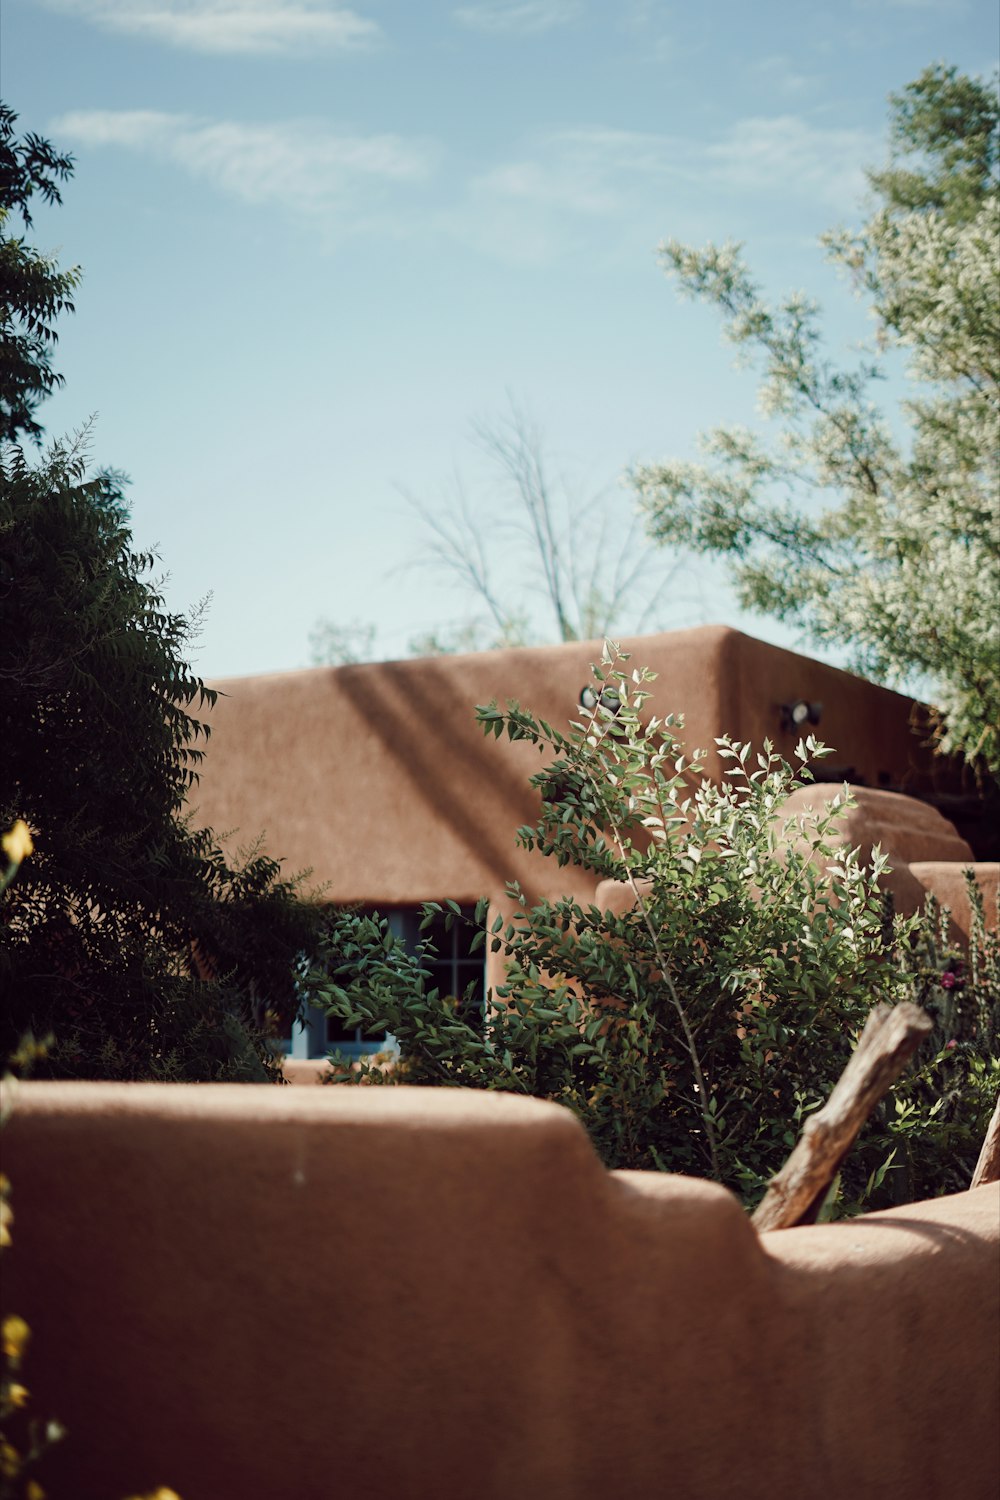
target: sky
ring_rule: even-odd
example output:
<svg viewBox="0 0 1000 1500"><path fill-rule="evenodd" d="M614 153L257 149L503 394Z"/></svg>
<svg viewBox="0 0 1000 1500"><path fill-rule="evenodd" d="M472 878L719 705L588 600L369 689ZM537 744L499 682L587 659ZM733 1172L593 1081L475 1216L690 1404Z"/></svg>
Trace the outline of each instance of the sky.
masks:
<svg viewBox="0 0 1000 1500"><path fill-rule="evenodd" d="M511 531L511 502L472 427L500 423L516 404L540 432L551 472L573 504L600 493L614 536L625 536L634 504L624 476L631 465L694 455L698 431L729 421L755 422L753 373L736 370L712 309L680 300L656 259L659 242L738 239L768 292L802 289L823 302L834 351L865 337L865 315L816 243L823 229L862 218L866 167L885 161L887 97L937 60L985 75L997 66L998 21L992 0L708 0L699 7L650 0L355 0L5 0L0 15L0 88L23 130L35 130L76 157L61 207L38 206L29 241L84 271L74 315L62 319L55 361L67 384L39 413L53 438L85 426L92 460L127 472L135 545L158 550L168 606L185 612L208 600L190 658L205 679L304 667L317 621L374 625L378 655L404 655L412 637L466 620L477 607L427 561L427 529L412 501L443 517L460 483L504 592L516 599L527 575ZM784 626L739 611L717 565L651 554L667 585L654 623L667 628L723 621L786 645L799 639Z"/></svg>

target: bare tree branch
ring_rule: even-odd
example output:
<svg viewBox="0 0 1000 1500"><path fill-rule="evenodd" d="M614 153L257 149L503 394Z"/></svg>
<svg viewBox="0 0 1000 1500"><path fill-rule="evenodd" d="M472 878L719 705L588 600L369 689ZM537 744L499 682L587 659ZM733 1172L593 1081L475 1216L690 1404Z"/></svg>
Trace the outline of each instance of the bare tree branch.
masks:
<svg viewBox="0 0 1000 1500"><path fill-rule="evenodd" d="M426 539L419 561L458 580L466 592L486 606L501 642L523 639L531 611L496 583L497 539L510 532L520 534L525 573L537 573L541 596L551 612L552 632L534 630L535 638L568 640L600 638L616 631L638 631L652 624L677 565L663 573L662 559L647 542L637 519L630 516L624 527L614 513L606 490L582 500L563 477L552 478L539 428L511 397L508 412L498 420L473 423L474 442L501 478L505 503L502 514L483 523L484 508L473 504L459 475L447 505L435 508L407 494L407 498L424 523Z"/></svg>
<svg viewBox="0 0 1000 1500"><path fill-rule="evenodd" d="M933 1029L930 1017L913 1003L904 1002L892 1007L883 1004L871 1011L856 1048L826 1104L806 1119L801 1137L779 1173L772 1179L764 1198L752 1216L753 1225L761 1232L811 1222L862 1126L877 1103L896 1080L924 1037Z"/></svg>

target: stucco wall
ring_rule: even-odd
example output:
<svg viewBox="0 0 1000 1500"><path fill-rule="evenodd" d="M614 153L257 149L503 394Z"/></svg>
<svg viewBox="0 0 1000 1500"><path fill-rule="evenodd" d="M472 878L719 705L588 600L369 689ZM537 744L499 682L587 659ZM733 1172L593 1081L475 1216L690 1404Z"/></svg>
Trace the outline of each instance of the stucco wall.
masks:
<svg viewBox="0 0 1000 1500"><path fill-rule="evenodd" d="M536 815L537 801L526 782L542 763L534 747L485 739L472 714L477 703L515 699L558 727L577 715L578 694L602 645L583 643L297 672L216 682L223 695L211 715L212 735L194 799L197 821L228 835L229 845L248 844L264 830L266 850L293 871L308 868L331 903L369 902L383 907L446 896L465 901L501 896L508 880L519 879L530 897L556 893L590 896L593 884L571 869L555 872L552 862L514 848L515 830ZM685 714L687 744L712 750L708 770L719 774L712 741L723 732L759 743L768 735L789 758L799 735L781 729L780 705L802 698L824 704L818 733L868 784L927 785L930 757L910 728L912 701L847 673L719 626L707 626L626 641L635 664L656 670L655 710Z"/></svg>
<svg viewBox="0 0 1000 1500"><path fill-rule="evenodd" d="M71 1433L50 1467L49 1493L98 1500L169 1483L187 1500L315 1500L325 1497L468 1500L647 1500L660 1495L696 1500L995 1500L998 1481L1000 1187L834 1225L758 1236L726 1190L697 1180L603 1171L577 1121L556 1106L507 1096L450 1091L37 1083L23 1087L3 1140L5 1168L14 1183L15 1247L5 1259L4 1306L25 1315L35 1332L26 1376L37 1410L59 1414Z"/></svg>

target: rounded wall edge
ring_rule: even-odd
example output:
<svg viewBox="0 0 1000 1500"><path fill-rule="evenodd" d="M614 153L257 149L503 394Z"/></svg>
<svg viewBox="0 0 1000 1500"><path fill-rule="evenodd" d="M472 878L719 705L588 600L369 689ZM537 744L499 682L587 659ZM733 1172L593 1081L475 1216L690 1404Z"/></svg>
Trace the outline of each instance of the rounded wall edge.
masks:
<svg viewBox="0 0 1000 1500"><path fill-rule="evenodd" d="M34 1332L26 1375L37 1409L58 1416L72 1433L50 1474L80 1496L133 1493L170 1483L186 1500L328 1496L332 1478L349 1495L566 1500L608 1494L640 1500L669 1487L695 1500L802 1500L822 1477L824 1500L883 1500L887 1494L993 1500L996 1261L1000 1189L985 1189L836 1225L757 1235L727 1190L697 1179L605 1172L570 1112L541 1101L457 1090L55 1083L25 1084L2 1142L16 1214L3 1306L26 1317Z"/></svg>

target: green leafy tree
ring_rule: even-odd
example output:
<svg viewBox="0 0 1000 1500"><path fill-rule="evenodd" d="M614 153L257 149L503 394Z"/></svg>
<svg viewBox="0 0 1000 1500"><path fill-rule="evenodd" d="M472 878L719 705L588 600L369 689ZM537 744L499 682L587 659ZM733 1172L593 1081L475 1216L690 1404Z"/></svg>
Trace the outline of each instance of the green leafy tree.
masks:
<svg viewBox="0 0 1000 1500"><path fill-rule="evenodd" d="M892 159L887 170L869 175L880 203L859 232L826 235L827 249L870 301L880 347L908 355L914 393L904 408L910 436L901 442L869 398L869 384L881 371L876 356L840 370L823 355L817 305L797 294L768 306L735 245L694 249L671 240L662 247L662 260L685 294L705 299L721 310L729 340L764 366L759 404L779 429L775 439L743 429L717 429L701 438L707 462L671 462L637 470L635 480L654 538L729 558L741 603L802 625L815 640L847 647L855 668L879 680L933 693L941 713L939 743L991 773L1000 770L1000 654L995 611L1000 589L997 434L1000 417L1000 284L995 271L1000 222L997 95L988 85L941 67L929 69L892 102Z"/></svg>
<svg viewBox="0 0 1000 1500"><path fill-rule="evenodd" d="M168 611L151 577L156 559L132 545L121 476L107 471L88 477L81 443L56 443L42 458L31 459L19 443L0 444L0 826L28 825L36 851L0 908L0 1055L13 1054L25 1033L56 1038L39 1070L85 1077L265 1078L275 1072L260 1021L264 1003L287 1024L298 1009L302 959L315 952L325 917L281 877L277 863L253 853L235 865L226 858L211 832L191 828L186 809L207 729L195 715L215 697L184 663L191 621ZM38 437L35 404L58 380L48 361L53 335L46 320L63 306L71 281L20 241L5 240L1 254L9 307L0 334L0 403L7 437ZM23 213L34 190L57 201L56 183L71 165L35 136L14 142L12 113L4 111L0 214Z"/></svg>
<svg viewBox="0 0 1000 1500"><path fill-rule="evenodd" d="M890 164L885 170L869 172L869 181L888 209L904 212L930 210L943 213L950 222L961 224L974 220L995 188L1000 151L997 88L957 73L955 68L935 64L898 94L891 95Z"/></svg>
<svg viewBox="0 0 1000 1500"><path fill-rule="evenodd" d="M298 954L314 949L321 915L281 879L275 862L253 855L238 867L227 861L210 832L192 830L185 816L205 730L193 712L215 698L184 664L182 652L191 626L185 617L168 612L148 576L155 558L134 551L117 476L86 477L82 456L57 444L41 463L31 464L16 445L5 450L0 471L0 568L6 581L0 601L0 678L3 682L3 772L0 778L0 823L22 817L32 830L36 851L0 911L0 985L6 1000L0 1024L0 1051L11 1051L25 1032L56 1037L45 1067L82 1076L203 1078L267 1076L267 1050L257 1021L263 1000L288 1023L298 1007Z"/></svg>
<svg viewBox="0 0 1000 1500"><path fill-rule="evenodd" d="M54 260L29 246L11 231L18 216L25 228L31 226L30 202L36 193L47 203L61 203L59 184L72 173L72 157L56 152L51 144L31 132L19 141L15 135L16 113L0 102L0 441L14 441L22 434L38 442L43 432L34 415L39 402L64 381L51 367L51 352L58 338L52 323L59 313L73 310L71 295L79 280L79 270L60 271Z"/></svg>

